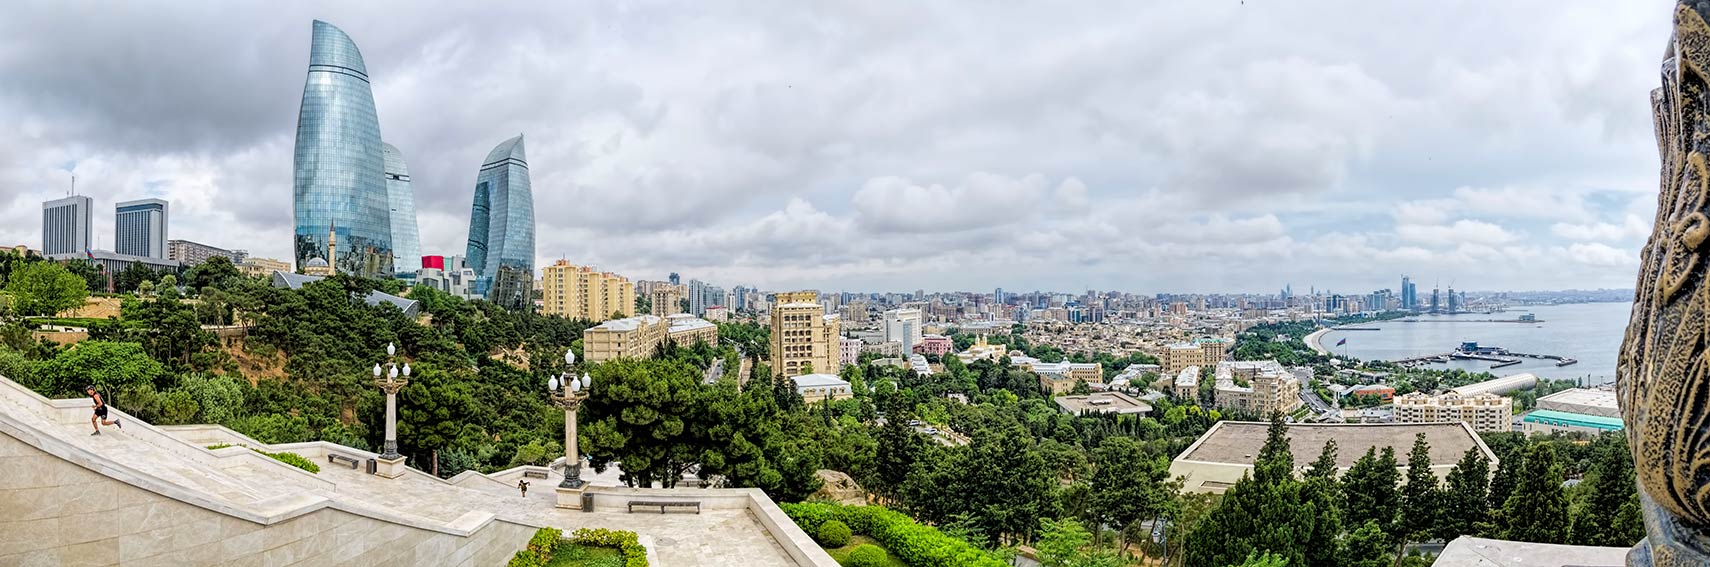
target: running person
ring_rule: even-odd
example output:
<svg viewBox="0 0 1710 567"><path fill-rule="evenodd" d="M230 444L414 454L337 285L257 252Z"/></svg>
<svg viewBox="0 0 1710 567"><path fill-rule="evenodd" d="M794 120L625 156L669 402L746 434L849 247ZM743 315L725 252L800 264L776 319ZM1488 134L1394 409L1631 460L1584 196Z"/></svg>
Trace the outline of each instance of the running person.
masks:
<svg viewBox="0 0 1710 567"><path fill-rule="evenodd" d="M95 431L90 435L100 435L99 426L104 425L119 426L122 430L122 424L119 419L115 419L110 421L106 419L108 416L108 408L104 399L96 389L94 385L90 385L86 387L86 393L92 398L94 411L90 421Z"/></svg>

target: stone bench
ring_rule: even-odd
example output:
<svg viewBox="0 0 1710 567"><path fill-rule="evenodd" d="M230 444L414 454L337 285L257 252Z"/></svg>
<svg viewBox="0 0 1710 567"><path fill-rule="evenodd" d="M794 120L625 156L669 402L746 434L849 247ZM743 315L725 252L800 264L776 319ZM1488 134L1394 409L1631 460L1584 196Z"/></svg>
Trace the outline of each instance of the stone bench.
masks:
<svg viewBox="0 0 1710 567"><path fill-rule="evenodd" d="M529 478L544 479L548 478L548 474L546 472L536 471L524 471L522 476Z"/></svg>
<svg viewBox="0 0 1710 567"><path fill-rule="evenodd" d="M637 506L646 507L658 507L661 514L664 514L668 508L693 508L696 514L700 513L701 502L696 501L628 501L628 512L633 513Z"/></svg>
<svg viewBox="0 0 1710 567"><path fill-rule="evenodd" d="M330 465L340 463L348 464L351 469L356 470L360 465L361 461L356 458L340 454L332 453L327 453L327 459Z"/></svg>

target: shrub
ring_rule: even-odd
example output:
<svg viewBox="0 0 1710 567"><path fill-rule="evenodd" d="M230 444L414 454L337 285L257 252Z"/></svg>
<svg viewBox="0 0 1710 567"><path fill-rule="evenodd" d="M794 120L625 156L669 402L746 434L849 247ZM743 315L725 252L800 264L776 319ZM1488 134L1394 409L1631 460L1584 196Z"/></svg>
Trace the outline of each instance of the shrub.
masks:
<svg viewBox="0 0 1710 567"><path fill-rule="evenodd" d="M318 473L320 469L317 464L302 456L294 453L285 452L271 453L251 448L256 452L312 473Z"/></svg>
<svg viewBox="0 0 1710 567"><path fill-rule="evenodd" d="M961 566L990 567L1004 567L1006 563L992 554L929 526L920 525L904 514L878 506L847 506L817 503L781 504L781 509L809 534L817 533L823 525L835 521L846 524L852 533L871 536L904 563L917 567Z"/></svg>
<svg viewBox="0 0 1710 567"><path fill-rule="evenodd" d="M843 547L848 544L852 535L849 526L839 520L832 520L822 523L816 533L818 542L823 546L829 548Z"/></svg>
<svg viewBox="0 0 1710 567"><path fill-rule="evenodd" d="M543 564L551 561L557 546L562 539L562 531L554 528L542 528L536 532L527 545L527 549L535 553Z"/></svg>
<svg viewBox="0 0 1710 567"><path fill-rule="evenodd" d="M885 564L885 551L877 546L870 544L861 544L848 554L846 567L880 567Z"/></svg>
<svg viewBox="0 0 1710 567"><path fill-rule="evenodd" d="M516 553L506 567L540 567L544 565L539 556L532 551L526 549Z"/></svg>
<svg viewBox="0 0 1710 567"><path fill-rule="evenodd" d="M637 534L633 532L600 528L583 528L571 533L570 541L584 545L615 548L621 552L625 560L624 567L648 567L645 548L639 544Z"/></svg>
<svg viewBox="0 0 1710 567"><path fill-rule="evenodd" d="M209 445L206 448L209 450L217 450L233 446L228 443L217 443L219 444Z"/></svg>

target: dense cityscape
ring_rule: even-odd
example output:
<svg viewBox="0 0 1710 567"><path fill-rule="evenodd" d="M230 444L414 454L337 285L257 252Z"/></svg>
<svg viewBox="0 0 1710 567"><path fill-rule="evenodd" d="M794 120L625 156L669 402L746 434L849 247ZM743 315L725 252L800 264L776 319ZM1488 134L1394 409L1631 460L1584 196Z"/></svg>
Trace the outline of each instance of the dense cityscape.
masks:
<svg viewBox="0 0 1710 567"><path fill-rule="evenodd" d="M815 286L775 286L686 266L656 274L541 253L545 217L525 145L528 132L481 142L487 153L462 156L468 226L421 221L410 145L383 136L378 105L358 35L316 19L301 38L309 52L290 158L291 232L265 235L290 257L255 255L228 234L189 223L162 194L80 190L70 175L63 197L41 201L40 239L0 248L0 478L0 545L0 564L674 566L678 565L1184 567L1471 566L1622 565L1646 536L1646 513L1616 366L1627 318L1646 288L1511 290L1458 273L1399 272L1378 290L1313 283L1316 273L1247 273L1259 292L1009 289L950 290L933 280L899 291L826 280ZM88 529L89 515L117 519L113 532ZM434 250L451 230L462 247Z"/></svg>

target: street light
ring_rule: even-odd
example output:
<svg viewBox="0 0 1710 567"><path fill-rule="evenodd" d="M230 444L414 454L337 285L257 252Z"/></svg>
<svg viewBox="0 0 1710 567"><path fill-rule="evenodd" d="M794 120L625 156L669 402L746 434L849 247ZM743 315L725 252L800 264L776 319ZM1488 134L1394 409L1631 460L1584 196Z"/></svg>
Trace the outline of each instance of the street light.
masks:
<svg viewBox="0 0 1710 567"><path fill-rule="evenodd" d="M387 357L385 364L390 370L383 370L381 364L376 364L372 370L376 385L385 393L387 400L385 438L381 459L394 460L401 458L397 451L396 430L396 393L408 384L408 378L411 374L411 369L407 362L400 366L395 360L396 346L389 342L386 349Z"/></svg>
<svg viewBox="0 0 1710 567"><path fill-rule="evenodd" d="M575 358L573 352L567 351L565 355L566 371L556 376L550 376L547 384L550 398L555 405L565 410L565 446L566 447L564 477L558 488L571 489L579 489L586 484L580 477L581 468L580 457L577 442L577 412L582 402L588 398L591 385L591 377L584 372L580 377L575 376L574 370Z"/></svg>

